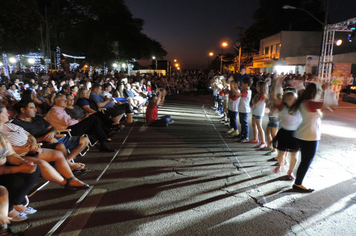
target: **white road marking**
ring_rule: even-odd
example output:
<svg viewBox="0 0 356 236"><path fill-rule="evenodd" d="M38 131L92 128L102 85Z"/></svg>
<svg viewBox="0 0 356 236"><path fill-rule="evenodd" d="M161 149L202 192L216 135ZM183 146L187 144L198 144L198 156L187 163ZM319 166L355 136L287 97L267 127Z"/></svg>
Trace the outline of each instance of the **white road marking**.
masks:
<svg viewBox="0 0 356 236"><path fill-rule="evenodd" d="M59 235L62 236L75 236L79 235L79 234L86 224L92 214L103 197L107 191L106 189L93 189L93 190L87 198L83 202L81 206L74 214L68 222L66 226Z"/></svg>
<svg viewBox="0 0 356 236"><path fill-rule="evenodd" d="M75 210L82 202L88 194L93 188L95 186L91 186L88 190L85 191L83 195L82 195L71 209L62 217L46 235L47 236L51 236L71 215ZM108 164L103 170L96 180L96 182L98 182L106 171L110 165L115 159L119 153L122 147L125 143L129 136L133 128L135 123L131 126L131 128L127 135L123 141L119 149L119 150L116 151L113 157ZM77 232L78 230L78 234L75 235L77 235L81 232L82 228L79 228L75 231ZM83 227L86 225L84 224L82 227Z"/></svg>
<svg viewBox="0 0 356 236"><path fill-rule="evenodd" d="M257 191L261 196L265 204L267 204L267 201L264 195L262 194L261 193L262 192L259 188L258 184L255 184L254 181L247 171L242 165L237 157L237 155L233 152L220 133L217 129L215 125L210 118L210 117L206 112L206 111L203 104L202 108L204 112L206 117L207 117L214 128L216 132L217 132L221 139L224 143L228 150L232 153L235 158L239 168L242 169L251 180L253 184L258 191Z"/></svg>
<svg viewBox="0 0 356 236"><path fill-rule="evenodd" d="M137 143L130 143L130 147L126 147L120 154L119 157L120 155L119 159L121 160L125 160L129 159L129 157L132 153L137 145Z"/></svg>

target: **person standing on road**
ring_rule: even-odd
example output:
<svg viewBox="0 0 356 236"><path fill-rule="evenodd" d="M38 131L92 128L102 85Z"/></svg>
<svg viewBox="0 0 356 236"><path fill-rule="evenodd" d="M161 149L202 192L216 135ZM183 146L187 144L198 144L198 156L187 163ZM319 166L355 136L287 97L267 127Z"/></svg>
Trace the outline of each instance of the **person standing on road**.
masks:
<svg viewBox="0 0 356 236"><path fill-rule="evenodd" d="M290 108L289 111L290 113L294 113L299 110L303 119L301 123L295 132L294 135L298 142L301 153L301 162L298 168L295 182L293 186L293 189L305 192L312 192L315 190L307 188L302 185L304 178L310 166L317 151L320 138L321 138L320 123L321 125L321 115L320 110L323 106L323 101L315 101L314 99L317 97L318 93L321 93L322 88L315 83L310 83L304 92ZM328 86L328 83L323 85L324 88Z"/></svg>
<svg viewBox="0 0 356 236"><path fill-rule="evenodd" d="M251 110L250 105L251 98L252 94L250 87L252 84L252 80L249 78L251 77L247 77L243 79L241 88L242 88L240 97L241 96L238 109L239 113L239 120L241 127L241 133L238 138L237 142L242 142L244 143L249 141L249 134L248 117ZM236 80L235 83L237 82Z"/></svg>
<svg viewBox="0 0 356 236"><path fill-rule="evenodd" d="M228 103L228 114L230 121L230 125L231 129L228 131L226 132L232 136L237 136L239 135L239 131L237 125L237 117L239 104L241 96L241 94L237 84L235 81L231 81L230 84L231 91L230 91Z"/></svg>

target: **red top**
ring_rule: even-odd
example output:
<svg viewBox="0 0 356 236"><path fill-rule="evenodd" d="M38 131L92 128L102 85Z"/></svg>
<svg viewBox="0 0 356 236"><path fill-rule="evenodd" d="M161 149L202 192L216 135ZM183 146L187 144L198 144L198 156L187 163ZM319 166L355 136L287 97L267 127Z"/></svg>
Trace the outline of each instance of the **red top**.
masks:
<svg viewBox="0 0 356 236"><path fill-rule="evenodd" d="M158 119L158 106L154 106L154 105L150 103L147 107L146 112L146 121L149 126L153 121L154 121Z"/></svg>
<svg viewBox="0 0 356 236"><path fill-rule="evenodd" d="M260 97L259 101L263 101L265 98L265 94L262 94Z"/></svg>
<svg viewBox="0 0 356 236"><path fill-rule="evenodd" d="M151 86L147 86L147 91L151 91Z"/></svg>
<svg viewBox="0 0 356 236"><path fill-rule="evenodd" d="M241 97L247 97L248 93L248 91L244 90L246 91L242 91L241 93Z"/></svg>

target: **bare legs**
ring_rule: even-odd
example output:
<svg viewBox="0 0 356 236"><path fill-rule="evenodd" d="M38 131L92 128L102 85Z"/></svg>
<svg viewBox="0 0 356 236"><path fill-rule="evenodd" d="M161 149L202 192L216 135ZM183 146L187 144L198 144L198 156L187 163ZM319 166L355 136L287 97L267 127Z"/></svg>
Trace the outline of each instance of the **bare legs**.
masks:
<svg viewBox="0 0 356 236"><path fill-rule="evenodd" d="M24 159L31 161L40 166L42 175L46 180L64 185L67 183L67 179L73 178L73 174L67 160L66 160L61 152L56 150L46 149L39 149L39 153L38 158L30 157L25 156ZM82 186L83 182L77 179L71 180L71 185L76 186ZM56 169L55 169L47 162L55 162Z"/></svg>
<svg viewBox="0 0 356 236"><path fill-rule="evenodd" d="M275 169L274 172L280 172L283 167L285 166L286 162L286 158L288 154L288 152L278 150L278 155L277 157L278 165ZM290 163L289 167L288 176L290 179L294 179L294 177L293 172L297 162L297 152L289 152L290 154Z"/></svg>
<svg viewBox="0 0 356 236"><path fill-rule="evenodd" d="M264 131L262 127L262 119L257 119L254 117L252 117L252 126L254 134L254 140L259 140L258 137L260 132L261 139L261 143L260 143L261 145L266 143L265 140L265 135Z"/></svg>
<svg viewBox="0 0 356 236"><path fill-rule="evenodd" d="M267 142L267 148L273 148L271 152L275 152L277 148L273 147L273 139L276 135L278 130L277 128L269 126L268 125L266 130Z"/></svg>
<svg viewBox="0 0 356 236"><path fill-rule="evenodd" d="M9 218L9 217L13 217L17 217L15 216L18 215L18 211L17 213L16 210L12 210L10 215L9 211L8 213L9 207L8 192L6 188L4 186L0 186L0 226L8 224L10 224ZM8 218L8 214L9 216Z"/></svg>

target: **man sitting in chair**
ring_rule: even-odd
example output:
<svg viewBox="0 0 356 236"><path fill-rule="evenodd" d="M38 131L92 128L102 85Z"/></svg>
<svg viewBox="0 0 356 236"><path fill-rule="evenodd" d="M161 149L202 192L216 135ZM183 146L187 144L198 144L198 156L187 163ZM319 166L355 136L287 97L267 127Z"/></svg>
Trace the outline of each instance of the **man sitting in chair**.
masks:
<svg viewBox="0 0 356 236"><path fill-rule="evenodd" d="M87 147L89 143L89 139L87 137L73 136L71 137L67 135L63 137L57 138L54 136L58 133L55 127L54 127L41 116L36 114L36 109L35 105L32 100L22 100L13 107L17 112L17 117L11 122L24 128L28 132L35 137L38 143L43 143L42 147L45 148L55 149L61 151L68 161L72 160L81 152ZM82 163L75 163L69 162L71 169L79 170L84 168L85 165ZM68 156L67 150L72 150Z"/></svg>
<svg viewBox="0 0 356 236"><path fill-rule="evenodd" d="M47 114L46 117L49 123L53 126L58 129L67 129L67 128L71 129L72 135L77 136L84 134L94 134L100 143L100 151L107 152L114 152L115 150L109 148L106 142L107 140L107 135L104 130L105 130L101 124L99 119L95 116L88 116L77 120L72 118L67 114L65 110L67 103L67 99L65 95L61 94L57 94L54 100L55 104Z"/></svg>

